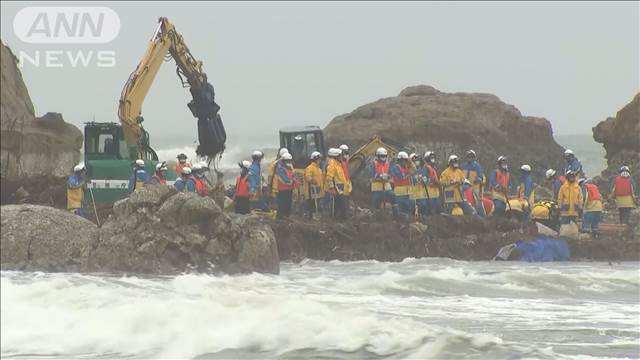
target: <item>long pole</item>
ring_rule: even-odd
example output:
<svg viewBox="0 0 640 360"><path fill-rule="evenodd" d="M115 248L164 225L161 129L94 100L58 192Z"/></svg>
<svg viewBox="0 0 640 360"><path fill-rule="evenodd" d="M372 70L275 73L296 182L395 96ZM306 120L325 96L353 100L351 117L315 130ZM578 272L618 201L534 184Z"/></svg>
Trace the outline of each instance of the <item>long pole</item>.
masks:
<svg viewBox="0 0 640 360"><path fill-rule="evenodd" d="M100 222L98 215L97 210L93 193L92 189L90 186L89 191L91 196L94 212L96 219L97 225L101 227Z"/></svg>

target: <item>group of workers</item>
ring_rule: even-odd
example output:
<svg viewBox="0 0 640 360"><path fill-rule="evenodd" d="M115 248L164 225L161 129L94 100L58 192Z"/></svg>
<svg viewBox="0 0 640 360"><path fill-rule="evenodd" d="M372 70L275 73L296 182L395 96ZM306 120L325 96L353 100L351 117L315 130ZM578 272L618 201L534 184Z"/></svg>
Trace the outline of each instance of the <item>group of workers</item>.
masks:
<svg viewBox="0 0 640 360"><path fill-rule="evenodd" d="M544 174L552 187L553 200L536 202L531 165L521 164L517 178L510 172L507 156L498 156L496 168L485 177L474 150L468 150L462 162L457 155L449 155L446 168L439 173L437 166L437 154L430 150L421 155L399 151L394 162L390 160L387 149L380 147L375 151L375 157L368 167L373 209L390 208L394 218L413 216L428 216L445 212L452 215L468 215L489 216L517 212L523 220L532 219L543 222L549 219L555 208L560 209L559 224L565 224L582 217L582 232L597 233L603 207L601 194L596 184L585 178L581 164L570 149L564 152L566 164L562 174L550 168ZM294 199L302 200L304 215L315 220L324 211L340 221L349 217L349 198L353 189L349 169L349 147L344 144L336 148L329 148L326 159L317 150L311 154L309 165L297 174L294 170L293 157L286 148L282 148L268 165L266 183L262 171L263 151L253 151L250 161L244 160L239 163L240 173L236 179L233 200L235 212L244 214L254 211L266 212L276 208L277 219L290 217ZM180 154L174 169L179 176L173 186L180 191L195 192L206 197L213 184L205 177L209 166L204 162L189 164L186 155ZM620 223L629 224L631 211L637 204L637 187L628 166L622 166L617 176L611 180L610 194L619 211ZM149 184L166 184L167 163L159 162L152 177L147 174L144 161L140 159L135 161L128 185L129 194ZM86 171L84 164L78 164L68 182L68 208L81 215Z"/></svg>

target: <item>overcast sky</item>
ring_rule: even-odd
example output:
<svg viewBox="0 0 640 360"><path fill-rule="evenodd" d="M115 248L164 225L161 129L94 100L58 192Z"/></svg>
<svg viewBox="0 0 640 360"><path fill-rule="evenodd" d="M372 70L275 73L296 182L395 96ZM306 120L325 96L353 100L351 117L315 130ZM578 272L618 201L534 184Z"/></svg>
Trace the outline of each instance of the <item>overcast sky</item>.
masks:
<svg viewBox="0 0 640 360"><path fill-rule="evenodd" d="M30 55L47 50L80 51L116 51L116 67L100 68L94 65L84 68L44 68L26 64L22 72L38 115L48 111L62 112L67 121L79 125L94 118L98 121L117 121L117 105L122 86L139 61L155 28L158 16L167 16L184 36L194 56L202 61L216 92L231 144L242 142L243 137L252 138L276 133L279 127L298 124L326 125L333 117L380 98L397 95L406 85L427 84L446 92L491 92L527 115L545 117L552 122L556 134L590 134L592 126L619 110L639 91L640 31L638 2L584 2L478 3L358 2L298 3L110 2L101 3L119 14L121 25L119 36L110 43L98 45L29 45L16 37L12 23L19 9L39 3L10 3L2 1L1 38L16 54L21 50ZM174 63L164 63L143 107L146 127L154 138L171 136L183 139L195 137L195 121L186 107L190 94L178 84Z"/></svg>

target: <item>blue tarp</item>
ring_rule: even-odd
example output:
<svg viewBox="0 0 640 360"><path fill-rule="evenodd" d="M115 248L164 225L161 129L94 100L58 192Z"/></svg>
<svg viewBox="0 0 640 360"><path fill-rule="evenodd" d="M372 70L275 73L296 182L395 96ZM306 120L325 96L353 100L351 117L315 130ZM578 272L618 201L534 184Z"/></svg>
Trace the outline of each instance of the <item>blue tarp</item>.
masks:
<svg viewBox="0 0 640 360"><path fill-rule="evenodd" d="M570 257L570 252L568 244L565 240L560 240L543 237L539 237L534 240L526 241L520 241L516 243L516 247L520 253L521 257L520 258L521 261L534 262L559 261L567 261Z"/></svg>

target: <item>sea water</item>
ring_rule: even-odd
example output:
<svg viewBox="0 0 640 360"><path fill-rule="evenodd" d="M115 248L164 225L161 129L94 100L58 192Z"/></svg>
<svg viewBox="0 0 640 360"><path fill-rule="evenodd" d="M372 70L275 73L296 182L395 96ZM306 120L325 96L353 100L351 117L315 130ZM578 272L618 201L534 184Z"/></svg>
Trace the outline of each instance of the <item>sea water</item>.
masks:
<svg viewBox="0 0 640 360"><path fill-rule="evenodd" d="M400 358L548 358L640 358L640 263L616 263L571 262L567 263L471 262L432 258L390 263L372 261L350 262L327 262L306 260L298 264L282 263L280 275L253 274L233 276L190 274L168 277L117 276L106 274L40 273L5 271L1 273L1 358L195 358L199 359L258 358L350 358L355 359Z"/></svg>

